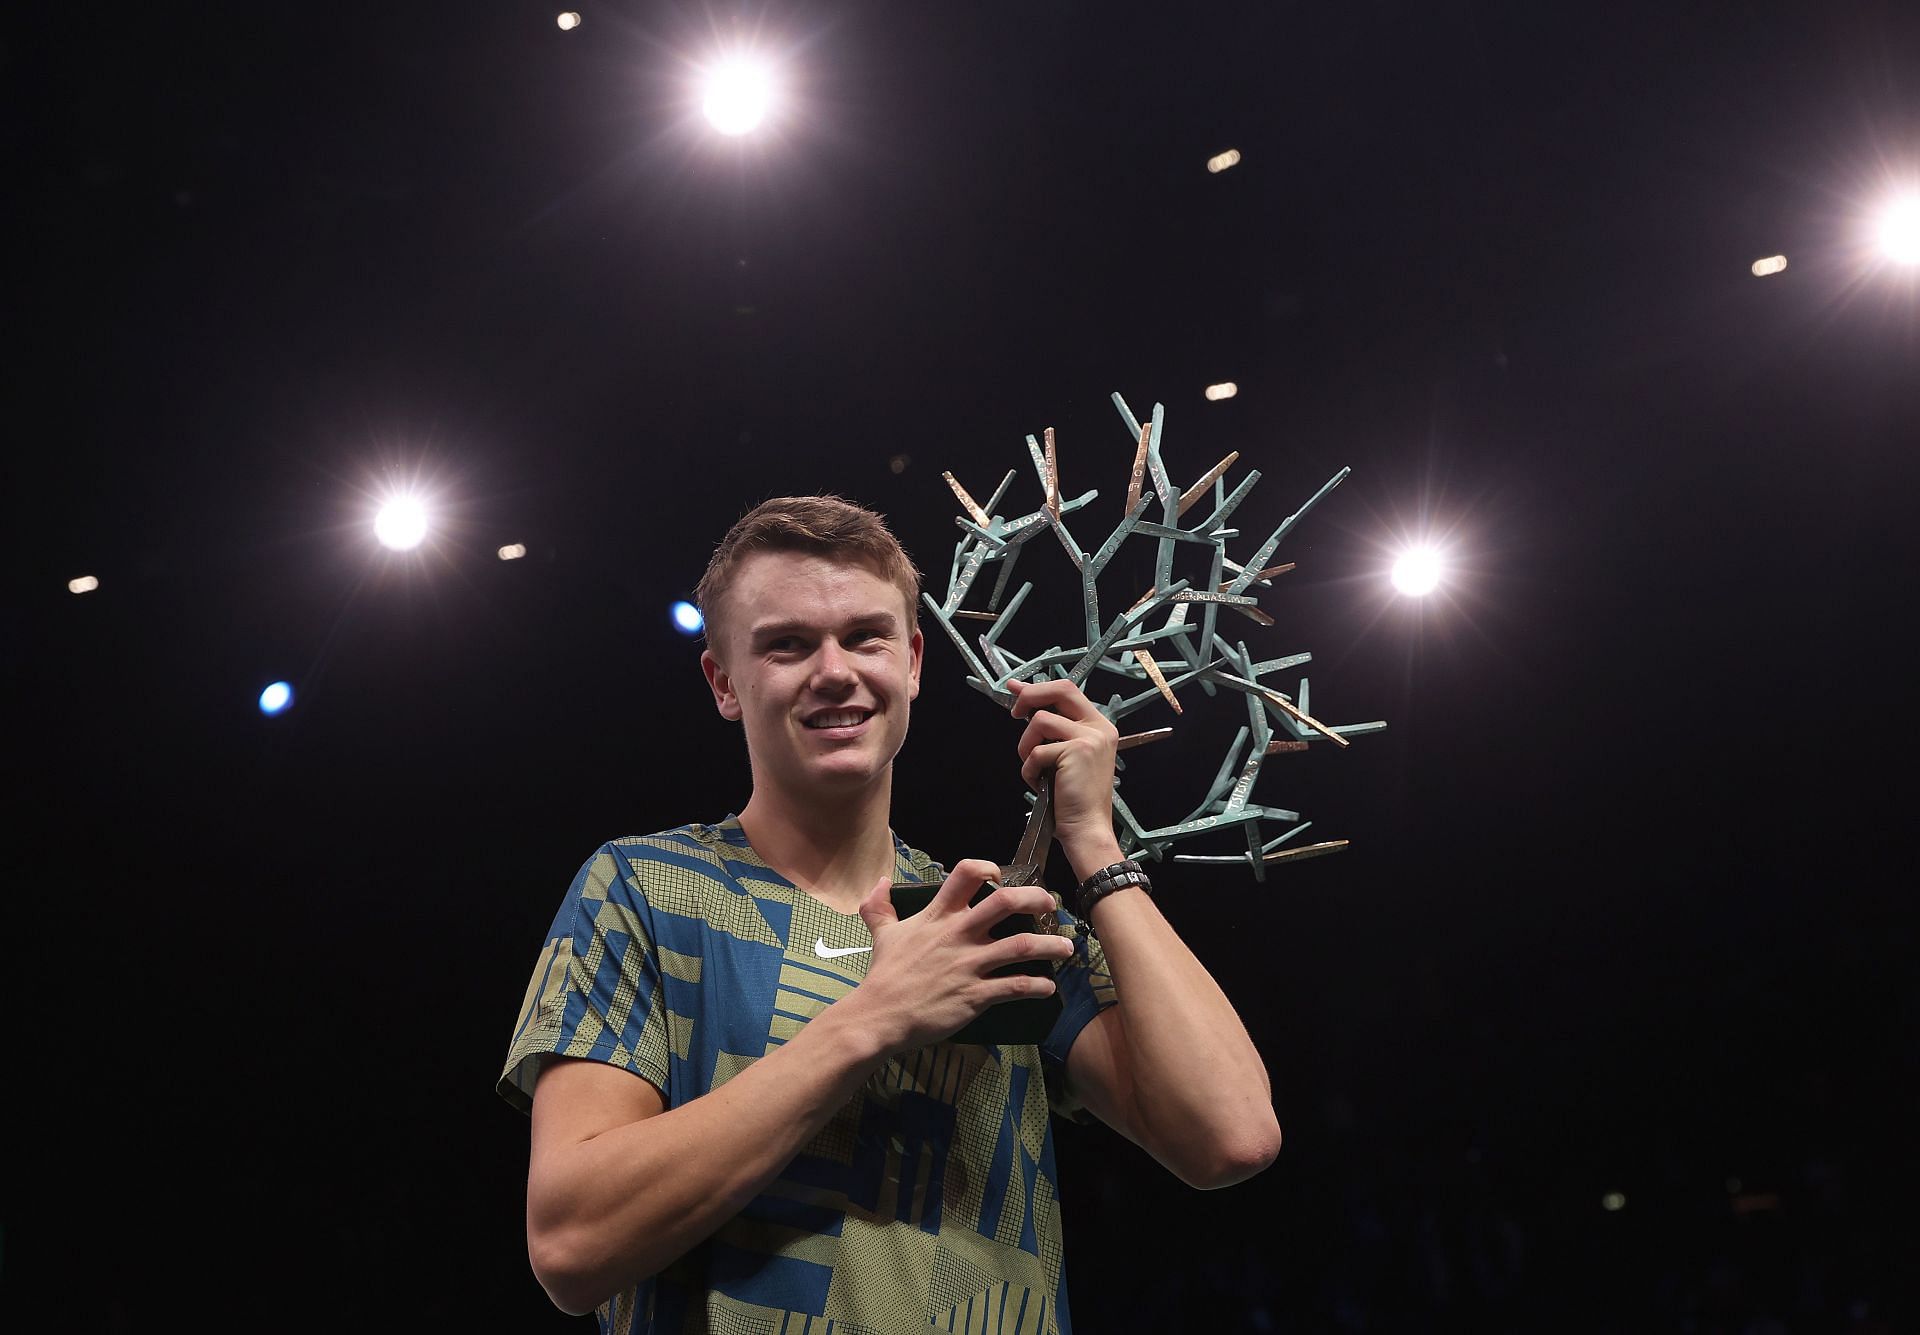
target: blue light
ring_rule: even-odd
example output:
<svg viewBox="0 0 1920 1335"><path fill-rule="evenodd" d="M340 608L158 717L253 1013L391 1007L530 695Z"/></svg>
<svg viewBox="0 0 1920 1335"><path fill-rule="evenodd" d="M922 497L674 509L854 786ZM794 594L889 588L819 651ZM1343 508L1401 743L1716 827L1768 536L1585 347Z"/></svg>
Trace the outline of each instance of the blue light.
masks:
<svg viewBox="0 0 1920 1335"><path fill-rule="evenodd" d="M264 689L259 698L259 707L262 713L271 716L279 714L291 705L293 697L293 689L287 682L277 681Z"/></svg>
<svg viewBox="0 0 1920 1335"><path fill-rule="evenodd" d="M683 600L673 603L671 614L676 628L684 634L691 636L701 633L704 625L701 613L692 603Z"/></svg>

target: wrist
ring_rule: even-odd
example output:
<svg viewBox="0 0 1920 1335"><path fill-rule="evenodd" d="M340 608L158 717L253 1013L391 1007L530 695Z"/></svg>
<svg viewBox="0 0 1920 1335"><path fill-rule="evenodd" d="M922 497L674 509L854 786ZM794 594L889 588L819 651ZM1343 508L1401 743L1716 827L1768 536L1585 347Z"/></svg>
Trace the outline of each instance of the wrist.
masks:
<svg viewBox="0 0 1920 1335"><path fill-rule="evenodd" d="M863 996L863 988L857 987L828 1007L808 1023L807 1030L824 1030L851 1064L863 1068L876 1068L908 1045L905 1033L898 1033L897 1009L888 1006L870 993Z"/></svg>
<svg viewBox="0 0 1920 1335"><path fill-rule="evenodd" d="M1063 839L1061 843L1077 884L1083 884L1089 878L1102 870L1123 860L1125 856L1115 838L1109 834L1104 837L1097 837L1071 843Z"/></svg>
<svg viewBox="0 0 1920 1335"><path fill-rule="evenodd" d="M1073 897L1072 906L1075 916L1090 925L1097 910L1110 897L1131 891L1150 896L1153 886L1143 867L1137 860L1121 858L1099 869L1080 882Z"/></svg>

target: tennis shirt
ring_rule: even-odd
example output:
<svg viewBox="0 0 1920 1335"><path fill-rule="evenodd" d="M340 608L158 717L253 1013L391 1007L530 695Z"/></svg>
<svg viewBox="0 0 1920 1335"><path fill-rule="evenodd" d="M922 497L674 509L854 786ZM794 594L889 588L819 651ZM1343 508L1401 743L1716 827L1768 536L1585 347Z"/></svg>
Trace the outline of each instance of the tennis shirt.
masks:
<svg viewBox="0 0 1920 1335"><path fill-rule="evenodd" d="M1061 911L1076 952L1055 974L1063 1008L1049 1036L1037 1046L937 1044L890 1059L740 1214L673 1264L604 1304L596 1315L609 1335L776 1332L780 1335L891 1335L928 1330L1040 1335L1070 1332L1049 1110L1074 1114L1064 1094L1065 1059L1080 1030L1116 997L1099 942ZM859 916L839 913L794 886L755 854L736 818L603 844L579 869L535 965L497 1091L527 1111L541 1062L554 1054L622 1066L657 1087L669 1109L699 1098L783 1043L864 978L873 940ZM895 880L938 884L944 869L896 838Z"/></svg>

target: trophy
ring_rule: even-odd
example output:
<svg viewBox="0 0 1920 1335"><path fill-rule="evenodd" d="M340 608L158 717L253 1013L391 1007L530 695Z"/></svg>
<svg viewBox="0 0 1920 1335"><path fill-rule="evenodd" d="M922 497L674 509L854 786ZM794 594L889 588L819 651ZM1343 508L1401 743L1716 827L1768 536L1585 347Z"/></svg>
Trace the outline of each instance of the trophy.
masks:
<svg viewBox="0 0 1920 1335"><path fill-rule="evenodd" d="M1186 712L1175 689L1193 683L1210 698L1222 690L1242 697L1247 713L1201 802L1182 818L1160 826L1141 821L1116 789L1113 803L1118 841L1126 857L1159 861L1176 841L1238 832L1243 851L1172 854L1173 862L1245 866L1262 882L1269 867L1342 851L1349 840L1293 844L1310 826L1297 811L1253 802L1253 790L1267 759L1325 743L1344 749L1352 736L1384 730L1384 721L1329 726L1312 716L1306 676L1291 695L1261 679L1311 662L1307 651L1265 659L1222 633L1222 611L1270 628L1275 619L1259 607L1257 592L1295 566L1266 564L1292 528L1351 472L1342 467L1241 563L1227 556L1228 541L1242 536L1229 522L1261 474L1253 469L1229 491L1225 477L1240 455L1232 451L1185 489L1174 487L1163 457L1164 404L1143 425L1118 392L1111 396L1135 449L1123 518L1092 552L1079 545L1066 522L1099 496L1095 490L1070 499L1062 495L1054 428L1025 441L1044 496L1040 508L1011 519L998 509L1019 470L1009 470L983 506L949 472L942 474L963 508L945 599L923 598L968 668L967 684L1006 709L1014 702L1008 682L1064 677L1075 682L1115 726L1142 708L1165 703L1179 720ZM1034 586L1029 581L1004 598L1023 545L1044 532L1055 536L1079 577L1084 632L1026 657L1011 649L1006 635ZM952 1038L958 1042L1038 1042L1061 1007L1057 995L996 1005ZM1155 543L1152 585L1126 608L1103 621L1099 582L1130 539ZM1044 777L1004 884L1040 886L1053 831L1051 777ZM898 885L893 900L903 916L924 906L936 887ZM1056 913L1039 920L1014 914L995 933L1058 930ZM999 565L985 608L962 607L987 567ZM1121 752L1171 736L1172 725L1120 735ZM1102 703L1088 684L1097 671L1118 679L1123 686ZM1201 584L1175 575L1176 558L1206 570ZM974 648L956 622L986 622ZM1036 960L1012 969L1044 975L1051 966ZM1204 516L1186 527L1182 522L1205 501ZM1266 826L1287 826L1269 839Z"/></svg>

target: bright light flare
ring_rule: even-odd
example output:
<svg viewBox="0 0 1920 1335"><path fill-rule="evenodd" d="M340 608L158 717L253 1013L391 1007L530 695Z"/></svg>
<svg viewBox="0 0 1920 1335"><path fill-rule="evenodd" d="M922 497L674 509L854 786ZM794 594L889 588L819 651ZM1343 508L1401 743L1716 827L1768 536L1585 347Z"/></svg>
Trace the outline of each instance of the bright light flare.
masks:
<svg viewBox="0 0 1920 1335"><path fill-rule="evenodd" d="M1884 255L1897 263L1911 265L1920 264L1920 193L1897 198L1881 216L1878 232L1879 245Z"/></svg>
<svg viewBox="0 0 1920 1335"><path fill-rule="evenodd" d="M383 505L375 520L375 535L382 544L393 550L410 550L420 545L428 532L428 519L425 507L416 497L395 496Z"/></svg>
<svg viewBox="0 0 1920 1335"><path fill-rule="evenodd" d="M506 561L521 559L526 555L526 547L522 544L514 543L501 546L497 553L499 560Z"/></svg>
<svg viewBox="0 0 1920 1335"><path fill-rule="evenodd" d="M76 594L83 594L96 590L99 586L99 580L95 576L87 575L70 580L67 585L70 592Z"/></svg>
<svg viewBox="0 0 1920 1335"><path fill-rule="evenodd" d="M682 633L690 636L700 634L704 627L704 621L699 609L689 602L683 600L673 603L671 610L671 617L676 628Z"/></svg>
<svg viewBox="0 0 1920 1335"><path fill-rule="evenodd" d="M1238 391L1236 382L1222 382L1207 386L1204 392L1206 400L1213 401L1218 401L1232 398L1236 396Z"/></svg>
<svg viewBox="0 0 1920 1335"><path fill-rule="evenodd" d="M1427 548L1410 550L1398 558L1391 571L1392 584L1402 593L1411 596L1424 596L1437 588L1441 577L1441 564L1436 553Z"/></svg>
<svg viewBox="0 0 1920 1335"><path fill-rule="evenodd" d="M765 65L743 56L728 60L710 70L706 76L703 95L703 111L714 128L723 135L738 136L749 133L760 125L771 107L774 97L773 77Z"/></svg>
<svg viewBox="0 0 1920 1335"><path fill-rule="evenodd" d="M578 28L582 21L581 16L578 12L568 11L559 14L556 21L559 28L564 31L568 31Z"/></svg>
<svg viewBox="0 0 1920 1335"><path fill-rule="evenodd" d="M289 707L293 699L293 690L290 684L284 681L276 681L265 688L259 696L258 705L261 712L268 716L277 715Z"/></svg>
<svg viewBox="0 0 1920 1335"><path fill-rule="evenodd" d="M1624 1193L1616 1191L1610 1191L1602 1195L1601 1204L1604 1211L1611 1212L1617 1212L1625 1208L1627 1199Z"/></svg>
<svg viewBox="0 0 1920 1335"><path fill-rule="evenodd" d="M1787 258L1783 255L1775 255L1753 261L1751 268L1752 274L1757 277L1764 277L1785 271L1788 266Z"/></svg>
<svg viewBox="0 0 1920 1335"><path fill-rule="evenodd" d="M1238 164L1241 160L1241 155L1238 149L1228 149L1208 159L1206 165L1208 173L1217 174Z"/></svg>

